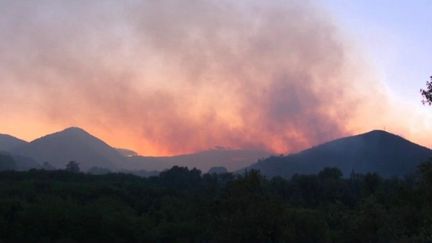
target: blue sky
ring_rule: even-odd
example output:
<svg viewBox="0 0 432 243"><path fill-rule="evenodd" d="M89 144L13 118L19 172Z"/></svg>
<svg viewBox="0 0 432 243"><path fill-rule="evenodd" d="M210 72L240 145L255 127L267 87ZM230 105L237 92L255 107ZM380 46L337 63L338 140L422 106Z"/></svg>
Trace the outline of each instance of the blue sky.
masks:
<svg viewBox="0 0 432 243"><path fill-rule="evenodd" d="M424 0L403 1L393 0L359 0L355 1L343 0L321 0L340 26L356 43L382 82L386 84L392 94L406 102L416 106L420 106L419 90L432 74L431 56L432 50L432 1Z"/></svg>

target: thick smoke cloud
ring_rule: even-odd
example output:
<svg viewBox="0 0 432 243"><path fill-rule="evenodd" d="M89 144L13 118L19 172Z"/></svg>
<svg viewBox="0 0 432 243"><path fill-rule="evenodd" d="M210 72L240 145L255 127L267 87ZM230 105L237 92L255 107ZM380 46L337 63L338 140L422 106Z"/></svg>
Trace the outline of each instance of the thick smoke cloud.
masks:
<svg viewBox="0 0 432 243"><path fill-rule="evenodd" d="M216 146L259 148L280 152L293 151L349 133L351 126L358 115L372 101L366 97L378 97L375 85L364 80L360 84L355 76L362 71L356 67L354 52L328 16L319 7L305 1L287 1L169 0L83 1L50 0L32 1L0 0L0 88L3 94L0 98L1 108L5 116L30 111L40 118L59 125L72 123L97 133L112 144L124 143L144 153L178 153L194 151ZM125 141L115 141L116 137Z"/></svg>

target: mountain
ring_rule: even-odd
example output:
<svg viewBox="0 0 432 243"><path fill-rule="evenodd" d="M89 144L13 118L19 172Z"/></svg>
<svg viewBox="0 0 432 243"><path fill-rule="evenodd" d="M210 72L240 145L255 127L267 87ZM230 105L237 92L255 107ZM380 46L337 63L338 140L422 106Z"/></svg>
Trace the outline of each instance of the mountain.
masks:
<svg viewBox="0 0 432 243"><path fill-rule="evenodd" d="M122 155L126 157L138 156L138 153L132 150L123 148L116 148L117 151Z"/></svg>
<svg viewBox="0 0 432 243"><path fill-rule="evenodd" d="M28 160L22 158L31 158L39 164L33 168L38 168L46 162L59 169L64 168L68 162L73 160L79 162L81 169L86 171L94 167L116 171L125 170L142 170L151 171L168 169L175 165L184 166L191 168L195 167L203 171L208 171L211 167L218 166L223 166L233 170L237 170L251 164L261 158L270 156L270 153L263 151L251 150L229 149L219 148L196 153L182 155L161 157L150 157L138 156L134 151L114 148L80 128L72 127L59 132L48 135L35 140L29 143L22 144L9 151L15 157L26 162L22 168L28 168L32 163Z"/></svg>
<svg viewBox="0 0 432 243"><path fill-rule="evenodd" d="M35 168L41 168L40 164L38 163L34 160L30 158L22 156L12 154L8 152L0 152L0 157L5 158L5 157L10 158L13 160L13 167L9 168L11 169L19 171L24 171ZM0 166L1 168L2 166L0 164ZM0 162L1 163L1 159Z"/></svg>
<svg viewBox="0 0 432 243"><path fill-rule="evenodd" d="M228 173L228 170L224 167L213 167L206 173L211 174L221 174Z"/></svg>
<svg viewBox="0 0 432 243"><path fill-rule="evenodd" d="M26 141L22 140L12 136L4 134L0 134L0 151L9 151L14 148L27 143Z"/></svg>
<svg viewBox="0 0 432 243"><path fill-rule="evenodd" d="M65 166L68 162L73 160L79 162L81 169L86 170L92 167L101 167L113 169L120 168L123 166L124 158L118 151L99 139L93 136L81 129L72 127L59 132L48 135L35 140L29 143L21 145L10 151L13 154L32 158L40 163L48 162L57 168L65 168Z"/></svg>
<svg viewBox="0 0 432 243"><path fill-rule="evenodd" d="M383 131L377 130L355 136L343 138L314 147L295 154L286 156L272 157L262 160L251 166L247 169L258 169L265 175L270 177L275 176L290 177L295 174L310 174L315 173L326 167L339 167L345 176L349 175L353 171L357 173L374 172L386 177L397 176L403 176L408 174L414 172L417 166L432 156L432 151L425 147L413 143L399 136Z"/></svg>
<svg viewBox="0 0 432 243"><path fill-rule="evenodd" d="M28 142L6 134L0 134L0 155L3 156L9 156L14 159L15 164L14 169L19 170L27 170L33 168L39 168L40 165L35 161L31 158L18 155L14 154L11 153L11 151L18 147L19 147L29 143Z"/></svg>
<svg viewBox="0 0 432 243"><path fill-rule="evenodd" d="M259 159L267 157L272 154L268 152L259 150L237 149L216 148L210 150L194 153L181 155L162 157L154 157L136 156L128 157L129 164L134 164L138 168L142 168L148 170L162 170L170 168L175 165L182 166L186 166L190 168L196 168L206 172L211 168L217 166L222 166L227 168L228 170L233 171L250 165Z"/></svg>

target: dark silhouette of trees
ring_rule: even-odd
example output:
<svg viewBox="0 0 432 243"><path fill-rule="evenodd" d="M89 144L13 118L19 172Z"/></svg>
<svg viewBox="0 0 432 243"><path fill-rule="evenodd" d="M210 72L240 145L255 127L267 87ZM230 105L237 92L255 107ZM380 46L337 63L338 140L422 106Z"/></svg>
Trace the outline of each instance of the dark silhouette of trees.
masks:
<svg viewBox="0 0 432 243"><path fill-rule="evenodd" d="M54 170L56 169L52 164L48 162L44 162L42 165L42 169L47 170Z"/></svg>
<svg viewBox="0 0 432 243"><path fill-rule="evenodd" d="M432 194L430 189L432 185L432 162L426 162L419 167L418 173L411 178L383 178L376 174L354 174L349 178L344 178L337 168L326 168L315 175L296 175L290 179L278 177L270 179L253 170L240 174L201 174L200 170L177 167L161 172L159 176L144 178L128 174L114 173L95 175L65 171L32 170L27 172L0 171L0 242L306 242L432 242Z"/></svg>
<svg viewBox="0 0 432 243"><path fill-rule="evenodd" d="M422 103L425 104L432 105L432 75L429 82L428 80L426 83L426 89L421 89L420 92L423 97Z"/></svg>
<svg viewBox="0 0 432 243"><path fill-rule="evenodd" d="M79 173L80 171L79 163L75 161L70 161L66 166L66 171L74 173Z"/></svg>
<svg viewBox="0 0 432 243"><path fill-rule="evenodd" d="M108 168L97 167L93 167L89 169L87 173L95 175L102 175L111 173L111 170L107 169Z"/></svg>
<svg viewBox="0 0 432 243"><path fill-rule="evenodd" d="M16 170L16 163L14 159L10 156L6 154L0 154L0 171Z"/></svg>
<svg viewBox="0 0 432 243"><path fill-rule="evenodd" d="M337 180L341 179L343 175L341 171L337 168L327 168L329 167L325 168L318 173L318 176L322 179L330 179Z"/></svg>

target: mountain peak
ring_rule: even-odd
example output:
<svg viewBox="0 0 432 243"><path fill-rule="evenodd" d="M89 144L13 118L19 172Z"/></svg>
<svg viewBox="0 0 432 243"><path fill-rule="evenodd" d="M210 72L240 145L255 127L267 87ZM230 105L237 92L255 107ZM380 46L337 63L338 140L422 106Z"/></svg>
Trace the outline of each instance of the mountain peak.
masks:
<svg viewBox="0 0 432 243"><path fill-rule="evenodd" d="M70 127L61 131L46 135L14 150L15 154L33 158L40 163L45 162L49 162L58 168L63 168L67 162L72 160L80 162L83 169L88 169L94 166L108 168L112 169L123 163L124 157L116 150L98 138L78 127Z"/></svg>
<svg viewBox="0 0 432 243"><path fill-rule="evenodd" d="M397 176L403 176L413 172L416 168L418 164L426 160L432 155L432 151L425 147L415 144L400 136L381 130L374 130L369 132L353 136L342 138L319 145L305 150L298 153L282 157L272 157L254 164L251 168L261 170L262 173L269 176L285 176L289 177L296 173L303 174L308 174L315 173L326 167L335 167L340 168L344 175L348 175L353 171L360 173L374 172L386 177Z"/></svg>
<svg viewBox="0 0 432 243"><path fill-rule="evenodd" d="M412 143L412 142L399 135L395 134L382 130L372 130L372 131L362 134L355 136L352 137L354 138L363 140L367 142L373 142L373 141L377 142L381 142L388 143L386 142L399 143L403 142Z"/></svg>
<svg viewBox="0 0 432 243"><path fill-rule="evenodd" d="M381 135L392 136L401 137L397 135L386 131L384 130L373 130L366 133L358 135L361 136L374 136Z"/></svg>
<svg viewBox="0 0 432 243"><path fill-rule="evenodd" d="M68 128L67 128L60 132L61 133L80 133L89 134L88 132L81 128L77 127L70 127Z"/></svg>
<svg viewBox="0 0 432 243"><path fill-rule="evenodd" d="M376 129L377 130L372 130L364 134L392 134L384 130Z"/></svg>

